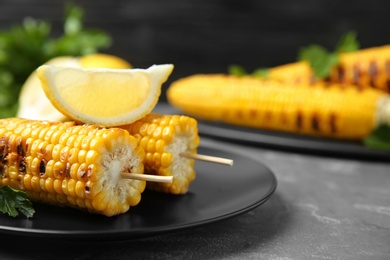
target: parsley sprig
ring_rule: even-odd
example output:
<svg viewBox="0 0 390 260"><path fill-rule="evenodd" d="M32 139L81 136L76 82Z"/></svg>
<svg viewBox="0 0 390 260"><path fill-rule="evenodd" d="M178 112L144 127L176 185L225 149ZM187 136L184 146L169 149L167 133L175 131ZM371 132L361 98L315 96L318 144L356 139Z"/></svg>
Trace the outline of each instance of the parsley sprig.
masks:
<svg viewBox="0 0 390 260"><path fill-rule="evenodd" d="M324 79L329 76L332 68L338 64L339 60L339 56L341 53L352 52L356 51L360 48L360 44L357 40L357 36L356 32L352 31L343 35L341 39L336 46L334 51L330 51L321 45L315 44L310 45L301 49L298 54L298 60L305 60L309 62L316 78L320 79Z"/></svg>
<svg viewBox="0 0 390 260"><path fill-rule="evenodd" d="M239 76L243 76L250 75L259 78L267 78L268 74L268 69L266 68L259 68L255 69L252 73L248 73L247 71L243 66L234 64L228 67L228 73L232 75Z"/></svg>
<svg viewBox="0 0 390 260"><path fill-rule="evenodd" d="M53 37L51 30L51 24L47 21L38 20L30 17L25 18L22 23L15 25L4 31L0 32L0 118L11 117L15 115L18 107L18 98L21 87L29 75L39 66L54 57L67 55L72 56L77 56L96 52L101 48L106 48L110 46L111 42L110 36L100 30L94 29L87 29L83 27L84 11L78 6L71 4L66 4L63 34L59 37Z"/></svg>
<svg viewBox="0 0 390 260"><path fill-rule="evenodd" d="M10 216L15 217L19 215L19 210L23 214L28 218L32 218L35 212L31 202L29 201L26 193L22 191L16 190L8 186L2 186L0 189L0 210L1 212Z"/></svg>
<svg viewBox="0 0 390 260"><path fill-rule="evenodd" d="M368 147L380 150L385 150L390 151L390 127L386 125L380 125L368 136L363 140L363 144L367 147Z"/></svg>

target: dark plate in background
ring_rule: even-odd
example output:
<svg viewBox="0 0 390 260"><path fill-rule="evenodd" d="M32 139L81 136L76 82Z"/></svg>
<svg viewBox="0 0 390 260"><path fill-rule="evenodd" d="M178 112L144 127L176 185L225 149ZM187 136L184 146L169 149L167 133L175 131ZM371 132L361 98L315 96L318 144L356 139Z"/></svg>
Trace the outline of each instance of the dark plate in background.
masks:
<svg viewBox="0 0 390 260"><path fill-rule="evenodd" d="M47 238L67 239L103 240L136 239L185 229L211 223L242 214L264 203L275 190L277 183L274 174L265 166L256 160L243 156L236 152L229 152L203 146L199 147L199 153L233 159L234 167L197 161L195 167L197 174L196 180L191 184L189 192L184 195L175 195L146 191L142 195L140 204L131 208L129 212L115 217L108 217L86 213L75 209L35 204L36 213L32 219L27 219L21 216L15 219L4 215L0 215L0 233Z"/></svg>
<svg viewBox="0 0 390 260"><path fill-rule="evenodd" d="M390 160L390 152L369 148L358 142L347 141L310 137L278 132L254 129L233 126L221 123L210 123L202 121L199 121L199 131L201 135L237 142L250 144L270 148L275 148L285 150L334 156L339 156L349 158L380 160Z"/></svg>

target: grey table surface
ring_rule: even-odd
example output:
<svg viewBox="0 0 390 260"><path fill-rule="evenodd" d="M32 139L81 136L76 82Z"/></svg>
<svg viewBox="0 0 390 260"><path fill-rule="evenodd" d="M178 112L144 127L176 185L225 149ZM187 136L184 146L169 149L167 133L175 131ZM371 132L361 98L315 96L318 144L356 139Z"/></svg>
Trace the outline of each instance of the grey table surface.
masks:
<svg viewBox="0 0 390 260"><path fill-rule="evenodd" d="M184 231L135 240L103 242L87 242L52 240L1 234L0 259L184 259L358 259L390 259L390 175L388 162L368 161L325 157L274 150L219 141L203 137L201 142L211 144L217 148L231 150L256 159L270 168L277 178L278 186L275 192L267 202L251 211L230 219Z"/></svg>

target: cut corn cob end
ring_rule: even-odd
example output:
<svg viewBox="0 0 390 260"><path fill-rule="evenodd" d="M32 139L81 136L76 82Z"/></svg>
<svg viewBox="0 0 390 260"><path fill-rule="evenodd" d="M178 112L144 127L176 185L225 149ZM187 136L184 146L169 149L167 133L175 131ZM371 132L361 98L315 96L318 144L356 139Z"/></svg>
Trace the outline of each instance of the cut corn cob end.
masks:
<svg viewBox="0 0 390 260"><path fill-rule="evenodd" d="M146 151L145 162L145 173L163 176L173 176L173 183L158 183L147 182L147 188L149 189L174 194L183 194L188 191L190 183L195 179L196 175L194 168L194 159L186 158L180 155L182 152L189 152L196 155L199 139L197 125L197 121L191 117L176 115L169 115L149 114L144 118L130 125L121 126L121 128L128 130L130 134L135 135L139 140L139 145Z"/></svg>
<svg viewBox="0 0 390 260"><path fill-rule="evenodd" d="M8 185L16 189L26 191L31 200L58 205L75 207L95 213L111 216L127 212L130 207L138 204L146 185L145 181L124 179L120 178L121 172L130 172L143 173L144 151L137 146L137 140L122 129L102 129L92 125L75 126L74 123L53 123L20 119L2 119L0 123L0 141L1 171L0 186Z"/></svg>
<svg viewBox="0 0 390 260"><path fill-rule="evenodd" d="M389 126L390 126L390 96L388 95L383 95L379 100L377 107L377 113L376 122L376 126L378 126L382 124Z"/></svg>

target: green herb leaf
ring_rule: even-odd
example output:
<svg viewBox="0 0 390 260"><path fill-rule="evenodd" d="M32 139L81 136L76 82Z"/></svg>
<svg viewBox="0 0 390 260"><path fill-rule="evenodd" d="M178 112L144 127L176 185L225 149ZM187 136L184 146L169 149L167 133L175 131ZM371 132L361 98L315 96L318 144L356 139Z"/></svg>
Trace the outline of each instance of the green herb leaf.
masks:
<svg viewBox="0 0 390 260"><path fill-rule="evenodd" d="M28 200L26 192L15 190L8 186L2 186L0 189L0 210L1 212L10 216L15 217L19 215L19 210L23 214L28 218L32 218L35 212L32 206L32 203Z"/></svg>
<svg viewBox="0 0 390 260"><path fill-rule="evenodd" d="M228 68L228 73L232 75L239 76L244 76L248 74L244 67L239 65L237 65L233 64L235 65L230 65Z"/></svg>
<svg viewBox="0 0 390 260"><path fill-rule="evenodd" d="M267 78L269 73L269 69L267 68L259 68L255 70L254 70L251 75L254 75L252 76L260 78L265 79Z"/></svg>
<svg viewBox="0 0 390 260"><path fill-rule="evenodd" d="M228 68L228 73L232 75L239 76L246 76L248 75L253 76L259 78L267 78L269 70L268 68L261 68L255 69L250 75L247 71L243 66L237 65L230 65Z"/></svg>
<svg viewBox="0 0 390 260"><path fill-rule="evenodd" d="M73 35L78 33L82 30L83 24L82 25L84 14L83 10L77 6L68 3L66 6L66 15L64 25L64 31L66 35Z"/></svg>
<svg viewBox="0 0 390 260"><path fill-rule="evenodd" d="M377 149L390 151L390 127L386 125L381 125L375 129L370 135L363 140L363 142L365 146Z"/></svg>
<svg viewBox="0 0 390 260"><path fill-rule="evenodd" d="M15 116L18 106L18 99L20 90L27 78L37 67L51 59L58 56L78 56L96 52L102 48L108 48L111 44L111 40L110 36L102 31L83 28L83 19L84 13L82 9L74 5L66 5L66 16L64 22L64 33L58 37L54 38L51 34L51 24L46 21L42 21L29 17L25 19L19 24L13 26L7 30L0 32L0 118L10 117Z"/></svg>
<svg viewBox="0 0 390 260"><path fill-rule="evenodd" d="M341 39L333 52L329 51L323 47L315 44L301 49L298 54L298 60L305 60L309 62L314 74L318 79L322 79L327 78L330 74L332 68L337 65L339 61L338 57L340 53L351 52L358 50L360 47L356 37L357 36L355 32L352 31L345 34Z"/></svg>
<svg viewBox="0 0 390 260"><path fill-rule="evenodd" d="M353 31L349 32L344 35L343 36L337 46L335 51L338 53L354 52L360 49L360 45L358 41L357 40L357 33Z"/></svg>
<svg viewBox="0 0 390 260"><path fill-rule="evenodd" d="M329 52L323 47L319 45L312 45L305 48L300 51L299 56L299 60L305 60L309 62L313 70L316 77L321 79L325 78L329 75L332 68L334 66L338 63L338 55L334 53Z"/></svg>

